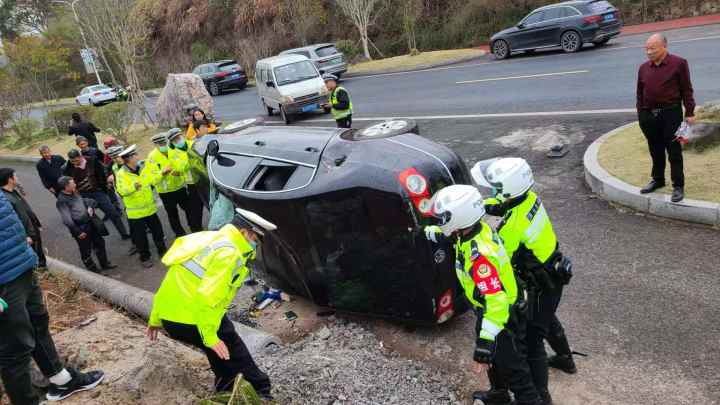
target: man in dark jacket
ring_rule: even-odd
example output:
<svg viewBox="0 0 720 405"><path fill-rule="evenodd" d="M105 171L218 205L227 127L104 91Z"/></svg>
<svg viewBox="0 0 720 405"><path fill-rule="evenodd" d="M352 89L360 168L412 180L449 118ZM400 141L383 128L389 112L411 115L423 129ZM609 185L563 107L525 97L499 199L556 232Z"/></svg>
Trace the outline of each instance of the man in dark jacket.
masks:
<svg viewBox="0 0 720 405"><path fill-rule="evenodd" d="M92 199L96 201L99 207L110 219L120 234L123 240L129 240L130 236L124 223L120 212L117 208L111 201L107 193L107 179L104 168L100 162L94 158L89 158L82 156L78 150L73 149L68 152L68 157L69 161L64 170L63 175L73 178L77 186L77 190L82 197Z"/></svg>
<svg viewBox="0 0 720 405"><path fill-rule="evenodd" d="M78 244L83 263L88 270L95 272L100 272L92 257L93 250L103 271L118 267L108 261L105 245L103 237L93 225L91 218L97 205L94 200L83 198L77 191L76 184L72 178L64 176L57 181L60 189L56 205L63 222L68 228L71 234Z"/></svg>
<svg viewBox="0 0 720 405"><path fill-rule="evenodd" d="M69 135L81 136L85 137L88 141L90 146L97 149L98 147L96 133L101 131L94 124L90 122L82 121L81 116L77 113L72 113L72 119L73 123L68 130Z"/></svg>
<svg viewBox="0 0 720 405"><path fill-rule="evenodd" d="M8 168L0 168L0 186L7 199L12 205L24 228L27 236L27 242L34 250L38 258L38 268L42 270L47 270L46 259L43 248L41 234L42 226L38 218L23 196L17 190L18 181L14 169Z"/></svg>
<svg viewBox="0 0 720 405"><path fill-rule="evenodd" d="M53 400L64 399L76 392L93 388L104 379L103 371L94 371L82 373L70 368L65 368L59 358L49 330L49 319L42 292L33 270L37 261L35 254L25 240L26 236L20 221L4 194L0 192L0 297L7 303L7 307L0 306L0 374L7 394L14 405L37 405L41 400L32 385L30 375L30 359L34 359L41 371L50 381L47 398Z"/></svg>
<svg viewBox="0 0 720 405"><path fill-rule="evenodd" d="M104 164L105 158L104 153L95 147L90 146L88 139L83 136L77 136L76 139L76 145L79 149L82 155L86 157L92 157Z"/></svg>
<svg viewBox="0 0 720 405"><path fill-rule="evenodd" d="M39 148L39 151L42 157L36 164L36 169L44 187L54 195L57 196L58 191L57 186L57 181L62 175L63 167L66 163L66 161L61 155L53 155L49 147L44 145Z"/></svg>

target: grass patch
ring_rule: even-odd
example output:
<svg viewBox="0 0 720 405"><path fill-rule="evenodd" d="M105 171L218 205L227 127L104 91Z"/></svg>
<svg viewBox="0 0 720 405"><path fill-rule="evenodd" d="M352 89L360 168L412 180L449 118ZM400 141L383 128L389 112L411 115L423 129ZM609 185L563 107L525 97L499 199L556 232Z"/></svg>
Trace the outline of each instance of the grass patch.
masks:
<svg viewBox="0 0 720 405"><path fill-rule="evenodd" d="M76 104L75 97L65 97L67 98L62 98L44 101L35 102L28 105L29 107L34 108L40 108L56 106L61 105L69 105Z"/></svg>
<svg viewBox="0 0 720 405"><path fill-rule="evenodd" d="M650 180L651 160L646 141L637 122L609 138L601 145L598 156L599 162L609 173L627 183L640 187L644 186ZM691 149L683 150L685 179L685 193L687 198L716 202L720 202L720 146L716 146L699 153ZM673 189L669 186L657 191L668 195ZM666 169L666 182L670 180L669 162Z"/></svg>
<svg viewBox="0 0 720 405"><path fill-rule="evenodd" d="M357 63L349 66L348 73L370 73L379 71L398 70L407 70L440 63L461 59L481 56L486 53L480 49L469 48L465 49L446 50L427 52L423 52L415 56L407 55L369 61Z"/></svg>

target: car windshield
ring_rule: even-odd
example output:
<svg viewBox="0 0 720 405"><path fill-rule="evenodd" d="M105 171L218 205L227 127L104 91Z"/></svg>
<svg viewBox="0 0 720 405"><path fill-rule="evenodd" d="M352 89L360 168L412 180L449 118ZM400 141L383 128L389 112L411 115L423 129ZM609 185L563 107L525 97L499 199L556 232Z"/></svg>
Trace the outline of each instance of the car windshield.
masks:
<svg viewBox="0 0 720 405"><path fill-rule="evenodd" d="M241 69L239 65L237 63L233 62L232 63L228 63L219 65L219 70L223 72L228 72L232 71L239 70Z"/></svg>
<svg viewBox="0 0 720 405"><path fill-rule="evenodd" d="M108 86L104 85L96 85L88 88L88 91L91 92L101 91L110 89Z"/></svg>
<svg viewBox="0 0 720 405"><path fill-rule="evenodd" d="M331 45L330 46L320 47L322 48L317 48L315 51L319 57L325 57L333 55L339 53L335 46Z"/></svg>
<svg viewBox="0 0 720 405"><path fill-rule="evenodd" d="M609 9L613 8L613 7L608 1L602 0L598 0L600 1L595 1L589 4L588 6L590 10L593 14L601 13Z"/></svg>
<svg viewBox="0 0 720 405"><path fill-rule="evenodd" d="M297 62L277 67L274 70L276 81L278 86L289 84L319 77L317 71L314 65L309 61L300 61Z"/></svg>

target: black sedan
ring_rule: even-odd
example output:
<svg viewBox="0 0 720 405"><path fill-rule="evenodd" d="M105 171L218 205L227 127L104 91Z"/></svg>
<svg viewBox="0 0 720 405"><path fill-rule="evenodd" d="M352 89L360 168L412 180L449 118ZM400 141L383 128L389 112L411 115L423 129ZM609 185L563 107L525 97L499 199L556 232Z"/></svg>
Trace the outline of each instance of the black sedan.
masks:
<svg viewBox="0 0 720 405"><path fill-rule="evenodd" d="M610 39L620 34L622 26L619 10L605 0L576 0L546 6L536 9L529 14L515 26L504 30L492 36L490 43L491 49L496 59L505 59L513 53L518 51L531 52L542 48L561 47L564 52L575 52L581 49L584 43L591 43L597 46L605 45Z"/></svg>
<svg viewBox="0 0 720 405"><path fill-rule="evenodd" d="M201 77L209 93L213 96L217 96L224 90L232 88L243 89L247 86L248 78L244 70L233 60L224 60L215 62L203 64L196 67L192 73L196 74Z"/></svg>
<svg viewBox="0 0 720 405"><path fill-rule="evenodd" d="M451 246L437 246L427 241L423 232L424 225L433 224L430 197L441 188L454 183L472 184L469 171L461 159L452 151L415 134L417 126L411 121L397 120L360 130L325 128L259 126L241 122L199 140L194 144L192 157L202 193L206 197L211 186L240 207L256 212L277 225L279 229L266 235L258 255L266 273L281 283L282 287L309 298L319 305L334 308L342 312L365 314L421 324L441 323L466 310L467 306L455 276L454 252Z"/></svg>

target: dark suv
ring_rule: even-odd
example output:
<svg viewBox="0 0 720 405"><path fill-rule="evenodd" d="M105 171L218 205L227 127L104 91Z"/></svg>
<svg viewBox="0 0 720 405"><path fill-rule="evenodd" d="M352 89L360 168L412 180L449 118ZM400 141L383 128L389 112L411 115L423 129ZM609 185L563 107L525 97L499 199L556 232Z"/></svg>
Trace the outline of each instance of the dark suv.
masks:
<svg viewBox="0 0 720 405"><path fill-rule="evenodd" d="M202 79L209 93L213 96L219 95L224 90L230 88L237 88L241 90L246 87L248 80L244 70L233 60L223 60L215 62L200 65L195 68L192 73L199 75Z"/></svg>
<svg viewBox="0 0 720 405"><path fill-rule="evenodd" d="M504 59L510 56L512 52L522 51L531 52L537 49L555 47L559 46L566 52L575 52L581 49L584 43L592 43L598 46L604 45L613 37L619 35L622 27L619 10L605 0L576 0L545 6L534 10L515 26L504 30L492 36L490 44L493 53L497 59Z"/></svg>

